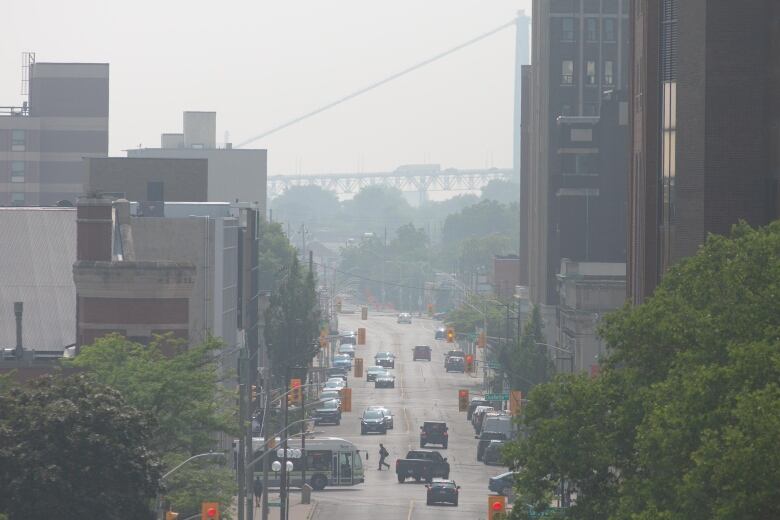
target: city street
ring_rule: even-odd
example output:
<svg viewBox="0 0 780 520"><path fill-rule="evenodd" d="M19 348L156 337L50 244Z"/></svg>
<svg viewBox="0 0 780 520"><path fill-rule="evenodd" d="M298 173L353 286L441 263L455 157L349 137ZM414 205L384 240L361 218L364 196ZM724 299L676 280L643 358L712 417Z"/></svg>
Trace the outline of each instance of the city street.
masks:
<svg viewBox="0 0 780 520"><path fill-rule="evenodd" d="M328 488L313 495L318 504L313 518L325 520L336 519L468 519L485 518L487 508L487 479L507 470L498 466L488 466L476 461L476 442L472 428L465 418L465 412L458 412L458 389L467 387L472 395L479 391L481 379L458 373L445 373L443 354L453 346L444 341L434 341L434 331L442 322L413 318L413 324L397 324L395 316L372 314L367 321L360 321L359 315L341 315L340 330L355 330L364 326L367 331L366 346L357 346L357 356L364 358L364 367L372 366L375 352L388 351L396 354L396 387L392 389L376 389L363 378L350 377L349 383L352 388L352 412L344 414L341 426L317 426L320 431L352 441L362 450L367 450L369 458L365 461L366 483L352 488ZM399 485L395 473L395 459L404 457L408 449L419 448L419 428L425 420L446 421L449 428L449 448L441 451L451 464L450 478L461 486L458 508L448 505L426 506L426 489L423 483L415 483L413 479ZM360 416L364 408L370 405L387 405L394 413L394 428L385 435L375 434L360 436ZM433 347L432 361L412 361L412 347L417 344ZM390 470L377 471L379 442L388 449Z"/></svg>

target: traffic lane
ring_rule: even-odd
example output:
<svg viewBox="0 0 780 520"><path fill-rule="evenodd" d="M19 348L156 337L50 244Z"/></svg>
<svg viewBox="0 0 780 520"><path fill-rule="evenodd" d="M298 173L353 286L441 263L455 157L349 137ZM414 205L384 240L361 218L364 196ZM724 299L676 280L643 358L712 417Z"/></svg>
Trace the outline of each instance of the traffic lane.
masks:
<svg viewBox="0 0 780 520"><path fill-rule="evenodd" d="M353 488L330 489L317 494L319 518L365 518L367 514L379 518L433 518L475 518L484 512L488 476L502 472L475 462L476 444L470 424L466 422L464 414L457 411L457 389L477 387L476 380L461 374L445 374L442 355L451 345L433 340L434 330L440 323L426 320L414 320L412 325L396 325L394 317L371 316L368 321L343 319L344 328L367 327L367 345L358 347L357 356L368 360L365 367L373 363L373 355L380 351L393 351L397 357L397 389L374 389L373 384L351 377L350 384L353 388L353 413L345 414L341 427L327 428L327 434L347 438L369 453L369 460L365 462L367 483ZM458 509L447 505L425 506L426 487L410 481L402 485L397 483L394 471L394 461L419 445L419 426L425 420L443 420L447 422L452 436L449 449L441 451L451 464L451 477L462 486ZM363 408L372 404L383 404L391 407L395 413L395 429L386 435L360 436L359 416ZM413 362L411 348L416 344L429 344L434 348L433 360ZM376 471L378 443L383 442L390 452L391 471Z"/></svg>

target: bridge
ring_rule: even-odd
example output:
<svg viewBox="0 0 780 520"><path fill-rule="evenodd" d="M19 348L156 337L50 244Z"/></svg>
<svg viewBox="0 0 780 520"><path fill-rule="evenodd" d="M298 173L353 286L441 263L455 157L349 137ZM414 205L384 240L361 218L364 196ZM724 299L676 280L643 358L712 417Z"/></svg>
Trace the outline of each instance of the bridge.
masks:
<svg viewBox="0 0 780 520"><path fill-rule="evenodd" d="M421 165L404 165L391 172L361 173L333 173L314 175L279 175L269 176L267 180L268 198L274 198L289 188L295 186L317 186L340 195L354 194L366 186L382 186L393 187L405 192L418 192L423 200L429 191L478 191L492 180L512 180L514 172L511 168L461 169L450 168L442 170L438 164L425 164Z"/></svg>

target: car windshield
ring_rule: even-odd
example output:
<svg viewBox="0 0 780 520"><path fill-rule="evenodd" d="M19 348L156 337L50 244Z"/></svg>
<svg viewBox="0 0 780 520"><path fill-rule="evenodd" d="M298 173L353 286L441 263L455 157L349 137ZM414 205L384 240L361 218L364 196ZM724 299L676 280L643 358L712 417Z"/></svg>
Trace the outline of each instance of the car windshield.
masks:
<svg viewBox="0 0 780 520"><path fill-rule="evenodd" d="M437 432L442 431L445 429L445 425L441 423L425 423L423 428L427 431L435 431Z"/></svg>
<svg viewBox="0 0 780 520"><path fill-rule="evenodd" d="M383 378L390 378L392 377L390 373L388 372L381 372L377 374L378 377Z"/></svg>
<svg viewBox="0 0 780 520"><path fill-rule="evenodd" d="M384 415L382 411L378 410L366 410L363 415L364 420L365 419L378 419L383 417Z"/></svg>
<svg viewBox="0 0 780 520"><path fill-rule="evenodd" d="M374 367L369 367L367 370L368 372L373 373L385 372L383 367L373 366Z"/></svg>
<svg viewBox="0 0 780 520"><path fill-rule="evenodd" d="M326 392L322 392L320 396L321 399L336 399L340 398L340 394L338 392L334 391L328 391Z"/></svg>
<svg viewBox="0 0 780 520"><path fill-rule="evenodd" d="M339 404L337 400L333 399L329 400L327 400L322 403L321 408L326 409L337 409Z"/></svg>
<svg viewBox="0 0 780 520"><path fill-rule="evenodd" d="M328 381L325 386L327 388L339 388L343 387L343 381Z"/></svg>
<svg viewBox="0 0 780 520"><path fill-rule="evenodd" d="M455 488L456 486L454 482L433 482L432 486L434 487L441 488Z"/></svg>

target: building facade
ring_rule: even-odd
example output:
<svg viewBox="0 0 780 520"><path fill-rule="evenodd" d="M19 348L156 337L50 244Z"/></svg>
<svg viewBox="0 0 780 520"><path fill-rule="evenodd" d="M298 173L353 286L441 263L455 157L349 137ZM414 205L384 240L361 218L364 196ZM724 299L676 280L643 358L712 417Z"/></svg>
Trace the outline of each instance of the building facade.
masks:
<svg viewBox="0 0 780 520"><path fill-rule="evenodd" d="M651 295L666 270L681 259L693 255L709 233L726 234L739 219L755 226L765 224L778 217L778 181L780 166L780 3L766 0L747 0L736 4L723 0L636 0L632 14L632 124L628 287L629 299L638 304Z"/></svg>
<svg viewBox="0 0 780 520"><path fill-rule="evenodd" d="M145 148L128 150L127 155L131 158L183 158L208 160L208 202L245 202L252 203L265 215L266 205L267 171L267 149L234 149L228 142L223 149L216 146L216 112L185 112L183 118L183 134L161 134L161 148Z"/></svg>
<svg viewBox="0 0 780 520"><path fill-rule="evenodd" d="M533 3L532 58L530 85L529 159L527 180L528 198L527 240L528 286L531 303L540 305L545 323L554 322L558 293L556 280L563 252L574 261L597 260L603 252L593 246L589 251L580 245L587 240L580 228L589 209L614 204L605 200L611 173L593 169L602 162L597 156L620 151L606 148L612 143L598 143L595 139L605 99L616 103L615 116L620 115L619 92L627 90L628 26L629 2L625 0L537 0ZM624 107L624 125L616 131L627 132L627 103ZM628 175L626 163L617 174ZM593 226L590 232L599 233ZM578 128L583 124L592 128Z"/></svg>
<svg viewBox="0 0 780 520"><path fill-rule="evenodd" d="M0 206L53 206L64 200L74 203L83 190L83 157L105 157L108 153L109 65L92 63L41 63L31 63L28 70L29 98L21 107L7 108L0 116Z"/></svg>

